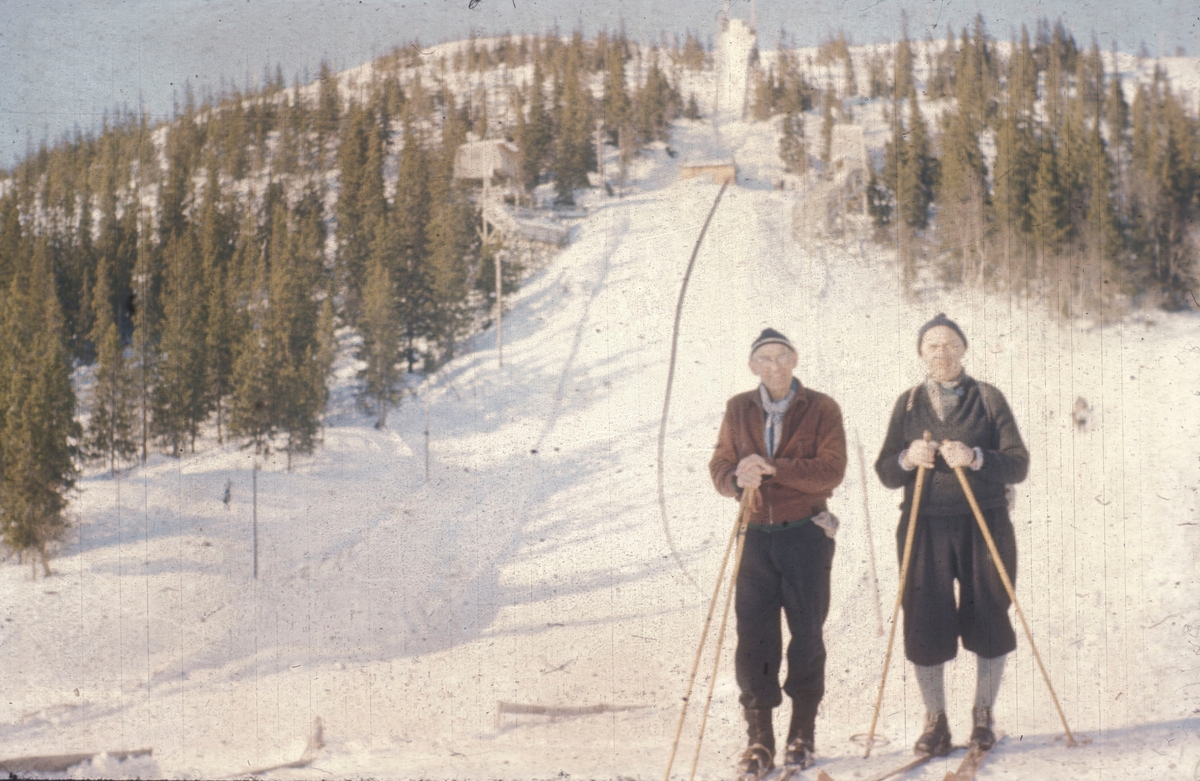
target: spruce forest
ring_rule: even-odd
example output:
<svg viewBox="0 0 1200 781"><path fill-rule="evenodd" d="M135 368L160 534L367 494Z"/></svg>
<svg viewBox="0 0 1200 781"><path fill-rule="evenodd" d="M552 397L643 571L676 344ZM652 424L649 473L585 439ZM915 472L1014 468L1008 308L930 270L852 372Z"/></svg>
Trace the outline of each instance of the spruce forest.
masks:
<svg viewBox="0 0 1200 781"><path fill-rule="evenodd" d="M621 163L669 137L671 122L706 120L690 85L713 68L712 48L693 35L643 45L607 32L590 39L578 33L472 39L423 51L415 43L354 70L337 73L326 63L310 85L268 71L258 84L198 97L186 89L172 121L155 124L132 110L116 110L100 127L34 150L0 178L0 523L7 548L46 560L68 526L70 491L81 468L119 471L157 452L180 458L206 444L236 442L261 454L304 455L320 445L331 370L340 345L350 345L359 361L357 399L380 428L404 391L463 349L464 338L493 324L495 262L505 261L505 295L520 283L521 255L480 231L479 189L454 178L455 151L469 139L509 138L519 151L518 206L570 205L597 166L597 144L618 149ZM866 199L876 241L895 244L910 283L929 270L947 285L986 286L1046 297L1064 317L1084 316L1100 302L1179 309L1195 305L1197 220L1200 207L1200 117L1157 66L1150 81L1123 84L1098 46L1081 47L1063 26L1042 22L1008 42L996 42L979 22L944 40L852 47L841 34L812 51L783 47L762 57L746 109L753 121L780 122L780 157L793 177L820 177L829 158L831 128L875 104L892 130L873 168ZM822 139L806 139L805 117L822 126Z"/></svg>

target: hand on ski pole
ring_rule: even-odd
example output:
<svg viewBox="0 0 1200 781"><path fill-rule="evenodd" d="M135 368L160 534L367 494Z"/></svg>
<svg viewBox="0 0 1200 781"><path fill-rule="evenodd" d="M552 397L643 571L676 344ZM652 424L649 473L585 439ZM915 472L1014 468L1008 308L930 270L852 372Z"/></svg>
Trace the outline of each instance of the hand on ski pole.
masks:
<svg viewBox="0 0 1200 781"><path fill-rule="evenodd" d="M902 466L908 469L922 468L929 469L934 468L934 458L939 449L939 444L926 438L912 441L904 453Z"/></svg>
<svg viewBox="0 0 1200 781"><path fill-rule="evenodd" d="M972 466L976 459L976 454L974 449L959 441L951 441L947 440L941 444L940 451L948 466L952 469L964 468Z"/></svg>
<svg viewBox="0 0 1200 781"><path fill-rule="evenodd" d="M770 476L775 474L775 467L758 454L752 454L740 460L735 475L738 486L744 489L757 489L761 484L764 475Z"/></svg>

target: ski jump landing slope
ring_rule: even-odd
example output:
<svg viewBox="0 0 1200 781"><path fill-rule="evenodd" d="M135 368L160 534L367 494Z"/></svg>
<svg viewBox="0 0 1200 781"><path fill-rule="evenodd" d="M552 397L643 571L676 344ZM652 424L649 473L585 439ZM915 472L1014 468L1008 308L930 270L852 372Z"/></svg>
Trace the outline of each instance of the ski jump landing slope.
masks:
<svg viewBox="0 0 1200 781"><path fill-rule="evenodd" d="M656 499L656 449L676 300L687 259L718 187L698 180L679 181L674 160L660 150L646 153L624 198L593 198L562 255L527 281L504 320L504 366L489 331L393 411L383 431L355 410L349 395L355 367L348 335L323 447L287 472L283 456L267 458L258 474L259 578L251 578L251 457L212 439L180 461L159 457L118 477L91 471L80 480L76 526L54 563L55 577L31 581L28 566L1 567L0 742L9 756L153 747L153 757L77 768L75 774L225 778L300 757L314 717L323 721L325 744L310 767L275 771L278 778L661 778L710 591L737 506L712 490L706 467L727 396L755 386L746 366L748 344L768 324L787 333L800 349L799 378L841 402L851 445L848 475L831 504L841 518L828 635L828 694L817 723L819 755L838 779L861 777L909 751L924 715L910 671L894 660L878 731L892 742L866 762L848 736L867 730L879 677L897 571L893 535L899 495L882 489L870 471L892 403L921 376L914 345L917 326L940 310L957 319L970 339L967 370L1006 392L1034 458L1030 478L1017 490L1018 592L1072 728L1093 742L1070 751L1054 741L1062 729L1023 637L1009 665L996 714L1006 738L982 776L1000 779L1195 778L1200 761L1200 584L1197 580L1200 320L1150 312L1102 327L1057 323L1046 304L981 293L903 295L891 250L856 239L802 246L790 239L791 194L772 190L776 142L765 124L725 127L721 145L736 150L743 179L726 192L698 257L683 312L665 459L665 488L672 553ZM743 739L731 664L732 621L698 768L701 779L729 778ZM948 691L954 735L966 737L974 680L972 660L950 665ZM716 144L708 125L682 123L672 145L698 153ZM1090 431L1075 432L1069 413L1079 395L1094 409ZM693 707L675 775L688 772L699 707ZM941 779L953 762L934 762L912 778ZM701 703L712 656L706 655L694 703ZM879 578L879 600L870 578L872 544ZM855 443L864 449L868 475L859 470Z"/></svg>

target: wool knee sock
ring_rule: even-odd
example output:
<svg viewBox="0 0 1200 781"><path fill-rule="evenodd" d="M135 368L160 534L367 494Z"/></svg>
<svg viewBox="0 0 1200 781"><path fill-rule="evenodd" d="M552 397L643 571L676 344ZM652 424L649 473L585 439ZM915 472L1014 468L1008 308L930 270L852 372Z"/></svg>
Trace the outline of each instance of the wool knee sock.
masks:
<svg viewBox="0 0 1200 781"><path fill-rule="evenodd" d="M946 707L944 684L944 664L929 666L913 665L919 689L927 712L933 714L945 711Z"/></svg>
<svg viewBox="0 0 1200 781"><path fill-rule="evenodd" d="M975 699L975 706L992 709L997 698L1005 664L1006 654L992 658L977 657L977 681Z"/></svg>

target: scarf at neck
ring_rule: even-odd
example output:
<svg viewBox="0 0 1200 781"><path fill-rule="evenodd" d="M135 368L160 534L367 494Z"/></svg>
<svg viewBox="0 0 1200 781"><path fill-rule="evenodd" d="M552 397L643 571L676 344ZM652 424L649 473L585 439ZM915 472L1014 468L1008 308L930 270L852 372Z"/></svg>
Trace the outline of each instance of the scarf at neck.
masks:
<svg viewBox="0 0 1200 781"><path fill-rule="evenodd" d="M960 373L958 377L947 383L941 383L931 378L927 379L926 384L934 411L940 420L945 421L948 416L957 409L964 392L963 384L967 376L965 371Z"/></svg>
<svg viewBox="0 0 1200 781"><path fill-rule="evenodd" d="M773 401L765 385L760 384L760 396L766 417L765 424L765 440L769 458L773 457L778 444L778 439L781 432L784 414L796 395L799 384L798 380L793 378L788 395L779 401Z"/></svg>

